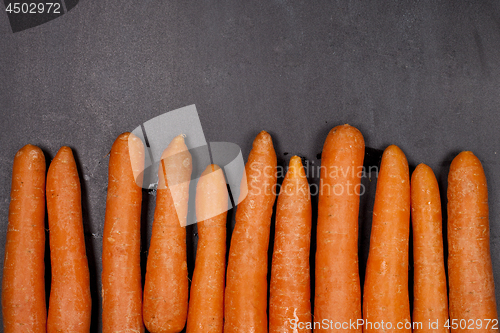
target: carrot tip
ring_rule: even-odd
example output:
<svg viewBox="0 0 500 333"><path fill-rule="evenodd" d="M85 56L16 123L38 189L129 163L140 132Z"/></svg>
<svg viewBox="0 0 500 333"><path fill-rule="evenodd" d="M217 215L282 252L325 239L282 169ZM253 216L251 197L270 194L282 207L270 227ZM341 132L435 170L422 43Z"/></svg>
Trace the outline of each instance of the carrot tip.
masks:
<svg viewBox="0 0 500 333"><path fill-rule="evenodd" d="M72 149L71 148L67 146L64 146L60 148L58 152L59 153L63 153L65 154L72 153Z"/></svg>
<svg viewBox="0 0 500 333"><path fill-rule="evenodd" d="M464 151L460 153L453 159L453 160L450 166L450 169L456 169L464 167L468 167L472 165L481 166L482 168L482 164L478 158L470 151Z"/></svg>
<svg viewBox="0 0 500 333"><path fill-rule="evenodd" d="M404 153L398 146L394 145L389 145L384 151L383 155L400 155L401 157L405 157L406 160L406 157Z"/></svg>
<svg viewBox="0 0 500 333"><path fill-rule="evenodd" d="M117 140L128 140L130 135L132 134L129 132L125 132L121 134L117 137L116 141Z"/></svg>
<svg viewBox="0 0 500 333"><path fill-rule="evenodd" d="M31 157L36 158L37 156L38 155L43 156L43 154L42 150L38 147L34 145L30 144L27 144L17 151L15 157L19 157L24 154L26 153L30 155Z"/></svg>
<svg viewBox="0 0 500 333"><path fill-rule="evenodd" d="M302 161L300 157L295 155L291 159L289 163L289 167L288 172L290 176L290 177L294 178L299 177L305 177L305 173L303 169L303 166Z"/></svg>
<svg viewBox="0 0 500 333"><path fill-rule="evenodd" d="M363 145L364 147L364 139L360 131L356 128L348 124L343 124L345 125L339 125L331 129L327 136L327 141L329 141L333 140L332 138L339 136L345 137L350 139L353 140L353 144L358 145ZM325 144L326 146L326 141Z"/></svg>
<svg viewBox="0 0 500 333"><path fill-rule="evenodd" d="M188 136L185 134L181 134L177 136L172 140L172 142L176 141L174 142L178 142L181 143L179 142L185 143L185 140L184 139Z"/></svg>
<svg viewBox="0 0 500 333"><path fill-rule="evenodd" d="M430 171L432 171L432 169L427 165L423 163L421 163L415 168L414 173L422 173Z"/></svg>
<svg viewBox="0 0 500 333"><path fill-rule="evenodd" d="M62 163L62 164L66 164L70 162L70 161L74 161L74 156L71 148L67 147L68 146L64 146L59 149L51 164L58 165Z"/></svg>
<svg viewBox="0 0 500 333"><path fill-rule="evenodd" d="M174 138L163 152L161 158L164 159L167 157L175 155L184 151L187 151L188 149L185 143L184 137L181 133L181 135L179 135Z"/></svg>
<svg viewBox="0 0 500 333"><path fill-rule="evenodd" d="M217 165L215 164L211 164L206 167L206 169L202 172L201 176L205 176L220 169L221 168Z"/></svg>
<svg viewBox="0 0 500 333"><path fill-rule="evenodd" d="M271 135L267 132L265 131L261 131L256 137L253 142L253 149L255 149L259 151L267 151L273 144Z"/></svg>
<svg viewBox="0 0 500 333"><path fill-rule="evenodd" d="M460 160L477 160L477 157L472 153L474 152L468 151L462 151L462 152L458 154L455 158L455 159Z"/></svg>

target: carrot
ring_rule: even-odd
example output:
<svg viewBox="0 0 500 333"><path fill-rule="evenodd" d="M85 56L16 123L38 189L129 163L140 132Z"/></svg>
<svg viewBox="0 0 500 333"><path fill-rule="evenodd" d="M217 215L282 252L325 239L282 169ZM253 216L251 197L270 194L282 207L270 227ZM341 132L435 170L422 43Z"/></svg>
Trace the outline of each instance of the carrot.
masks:
<svg viewBox="0 0 500 333"><path fill-rule="evenodd" d="M155 333L180 332L184 327L186 322L188 306L188 281L186 243L186 219L188 207L189 185L192 169L191 155L185 145L183 136L176 136L162 154L159 170L159 184L157 193L152 234L148 257L145 281L143 313L145 325L150 332Z"/></svg>
<svg viewBox="0 0 500 333"><path fill-rule="evenodd" d="M192 281L186 333L214 333L223 331L224 294L226 241L226 221L228 205L228 194L223 171L216 165L209 165L202 174L197 186L196 197L196 209L198 224L197 224L199 238L197 248L195 268Z"/></svg>
<svg viewBox="0 0 500 333"><path fill-rule="evenodd" d="M28 144L18 151L14 159L7 234L6 239L2 286L3 333L32 332L46 332L46 309L44 271L45 231L44 227L45 205L45 174L46 168L44 154L40 148Z"/></svg>
<svg viewBox="0 0 500 333"><path fill-rule="evenodd" d="M293 156L289 164L289 168L282 185L277 204L275 235L270 288L269 331L273 333L294 332L310 332L310 329L300 329L300 324L311 323L310 280L309 255L310 251L311 227L311 201L308 183L300 157Z"/></svg>
<svg viewBox="0 0 500 333"><path fill-rule="evenodd" d="M361 293L358 262L358 229L359 197L362 190L360 182L362 173L365 146L362 134L355 128L347 124L331 129L323 146L318 210L317 241L315 277L315 322L355 322L361 318ZM361 325L351 326L339 329L329 324L321 331L328 332L340 331L347 332L361 332Z"/></svg>
<svg viewBox="0 0 500 333"><path fill-rule="evenodd" d="M241 332L251 332L256 333L267 332L267 286L268 252L271 218L276 197L275 190L277 179L276 171L277 161L270 134L262 130L256 137L245 168L246 177L242 179L242 188L248 187L247 196L238 206L235 218L236 222L231 241L228 263L224 314L225 318L224 327L224 333Z"/></svg>
<svg viewBox="0 0 500 333"><path fill-rule="evenodd" d="M91 321L91 301L89 271L86 253L82 215L80 182L76 164L71 149L67 147L61 147L50 165L47 176L47 205L49 228L51 268L52 275L47 324L47 332L89 332Z"/></svg>
<svg viewBox="0 0 500 333"><path fill-rule="evenodd" d="M103 332L145 332L142 320L142 297L140 255L140 244L142 189L137 182L142 183L142 177L136 181L134 177L134 170L138 173L144 167L144 147L141 140L132 134L128 133L123 133L115 140L110 153L105 219L103 237L102 264L102 316Z"/></svg>
<svg viewBox="0 0 500 333"><path fill-rule="evenodd" d="M446 277L444 261L442 226L441 202L438 184L435 176L431 168L424 164L419 164L413 173L411 179L411 214L413 233L414 279L413 321L417 323L423 323L422 326L414 326L414 332L445 332L449 331L444 325L448 317L448 303ZM429 322L435 323L437 320L437 325L429 327Z"/></svg>
<svg viewBox="0 0 500 333"><path fill-rule="evenodd" d="M480 161L472 152L466 151L461 153L452 161L448 177L448 261L449 283L449 302L450 320L459 322L457 329L452 328L452 332L468 332L472 325L474 332L498 332L498 321L489 240L490 235L489 229L488 195L486 178Z"/></svg>
<svg viewBox="0 0 500 333"><path fill-rule="evenodd" d="M404 154L397 146L391 145L384 151L377 183L376 193L373 214L369 253L367 264L363 298L364 332L383 332L388 331L411 332L411 325L408 286L409 236L410 206L410 188L408 163ZM381 327L383 321L385 326Z"/></svg>

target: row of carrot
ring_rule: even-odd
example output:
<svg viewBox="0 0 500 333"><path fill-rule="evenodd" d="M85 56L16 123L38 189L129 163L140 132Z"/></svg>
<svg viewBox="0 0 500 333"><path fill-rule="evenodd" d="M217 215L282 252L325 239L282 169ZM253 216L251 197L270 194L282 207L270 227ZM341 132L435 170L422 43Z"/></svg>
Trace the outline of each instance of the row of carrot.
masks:
<svg viewBox="0 0 500 333"><path fill-rule="evenodd" d="M343 125L330 130L323 148L318 212L315 266L314 318L311 312L310 269L309 265L312 211L309 187L301 159L293 156L278 197L268 313L267 283L269 238L275 195L277 160L270 135L263 131L256 137L245 168L246 198L238 205L226 271L226 235L227 187L222 170L217 165L209 165L197 184L196 201L199 239L194 273L189 296L186 250L186 221L192 160L182 136L176 137L163 153L158 174L159 179L154 220L143 292L141 283L140 244L142 188L135 177L144 167L144 147L140 139L128 133L121 134L113 145L110 155L102 256L102 332L144 332L144 324L150 332L181 332L186 325L187 332L311 332L310 325L295 326L291 323L332 322L358 322L361 318L372 323L441 322L436 330L424 325L421 331L448 331L444 324L448 318L462 320L498 320L489 245L489 229L486 179L480 161L470 152L462 152L452 162L448 179L448 297L443 248L441 203L437 181L431 169L423 163L416 168L410 180L407 159L399 147L391 146L384 151L377 183L368 261L362 299L358 259L358 231L359 193L334 190L361 184L361 173L338 171L362 168L365 148L363 135L353 126ZM27 144L15 155L2 288L3 332L89 332L91 308L88 265L85 253L79 179L71 149L63 146L51 163L45 179L45 157L39 148ZM48 210L52 276L48 315L45 303L44 263L44 230L45 196ZM410 314L408 282L410 211L412 219L415 273L413 319ZM382 332L378 327L330 328L321 331ZM475 331L490 332L499 330L492 324Z"/></svg>

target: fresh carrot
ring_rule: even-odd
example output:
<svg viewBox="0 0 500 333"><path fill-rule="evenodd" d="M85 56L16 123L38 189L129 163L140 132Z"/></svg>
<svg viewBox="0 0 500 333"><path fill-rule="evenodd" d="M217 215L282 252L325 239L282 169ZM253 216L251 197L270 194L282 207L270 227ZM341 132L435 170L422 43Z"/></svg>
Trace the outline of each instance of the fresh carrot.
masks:
<svg viewBox="0 0 500 333"><path fill-rule="evenodd" d="M384 332L388 331L411 332L411 324L408 285L409 243L410 201L410 188L408 163L404 154L397 146L391 145L383 153L377 184L373 214L369 253L367 264L363 298L364 332ZM384 327L381 326L382 322L386 323Z"/></svg>
<svg viewBox="0 0 500 333"><path fill-rule="evenodd" d="M197 247L195 268L192 281L186 333L215 333L223 331L224 296L226 241L226 221L228 205L228 194L223 171L216 165L209 165L202 174L197 186L196 195L196 208L198 233L199 237Z"/></svg>
<svg viewBox="0 0 500 333"><path fill-rule="evenodd" d="M441 202L438 184L435 176L431 168L424 164L419 164L413 173L411 179L411 214L413 233L414 279L413 321L417 323L423 323L422 326L416 325L413 332L446 332L450 330L445 325L448 315L448 300L443 248ZM429 323L437 323L437 325L429 327Z"/></svg>
<svg viewBox="0 0 500 333"><path fill-rule="evenodd" d="M456 329L452 326L452 332L468 332L472 328L476 332L498 332L498 321L489 240L490 236L489 227L488 195L486 178L481 162L472 152L466 151L460 153L451 163L448 179L448 262L449 284L449 306L451 325L455 320L459 323Z"/></svg>
<svg viewBox="0 0 500 333"><path fill-rule="evenodd" d="M185 326L187 317L189 288L188 281L186 243L186 219L188 208L189 186L192 169L191 155L185 144L183 136L176 136L162 154L159 170L159 183L157 193L152 234L147 263L144 292L143 316L146 327L151 333L173 333L180 332Z"/></svg>
<svg viewBox="0 0 500 333"><path fill-rule="evenodd" d="M142 141L131 133L123 133L115 140L110 153L108 181L108 188L103 238L102 269L102 288L103 306L102 315L103 333L114 332L144 332L142 317L142 298L140 252L140 245L142 189L142 178L136 180L133 174L139 174L144 166L144 147Z"/></svg>
<svg viewBox="0 0 500 333"><path fill-rule="evenodd" d="M333 128L329 133L325 141L322 153L322 159L318 211L317 240L315 279L315 322L357 322L361 317L361 293L358 262L358 227L359 199L362 192L361 181L365 146L363 137L359 130L347 124ZM333 325L329 325L320 331L329 332L339 331L348 332L361 332L361 325L338 329Z"/></svg>
<svg viewBox="0 0 500 333"><path fill-rule="evenodd" d="M80 182L76 164L72 151L69 147L61 147L50 165L47 176L47 185L46 189L50 244L51 270L52 274L47 323L47 332L89 332L91 321L91 301L89 271L86 253L82 214Z"/></svg>
<svg viewBox="0 0 500 333"><path fill-rule="evenodd" d="M225 294L224 333L243 332L251 332L256 333L267 332L267 285L268 253L271 218L276 197L277 167L277 160L270 135L263 130L256 137L245 168L245 175L242 180L242 188L248 187L247 196L238 206L235 218L236 222L231 241L227 271L227 278Z"/></svg>
<svg viewBox="0 0 500 333"><path fill-rule="evenodd" d="M311 201L309 187L305 172L300 157L293 156L289 164L289 168L282 185L277 204L276 223L270 289L269 328L269 332L273 333L296 332L312 332L309 328L300 329L299 323L311 323L310 280L310 272L309 261L311 234Z"/></svg>
<svg viewBox="0 0 500 333"><path fill-rule="evenodd" d="M41 149L32 145L26 145L17 152L14 159L7 234L6 239L2 286L3 332L8 333L31 332L46 332L46 307L44 273L45 229L44 223L45 211L45 175L46 167L44 155Z"/></svg>

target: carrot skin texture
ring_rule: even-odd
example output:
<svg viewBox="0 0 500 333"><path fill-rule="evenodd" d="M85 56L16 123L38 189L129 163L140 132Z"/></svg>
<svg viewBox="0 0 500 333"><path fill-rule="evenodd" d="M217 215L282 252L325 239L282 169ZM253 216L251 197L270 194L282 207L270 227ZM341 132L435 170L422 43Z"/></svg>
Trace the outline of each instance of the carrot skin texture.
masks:
<svg viewBox="0 0 500 333"><path fill-rule="evenodd" d="M199 239L197 247L195 268L192 281L186 333L219 333L223 331L224 296L225 278L226 232L226 223L228 204L228 194L223 171L216 165L209 165L202 174L197 186L196 195L196 208L198 224L197 223Z"/></svg>
<svg viewBox="0 0 500 333"><path fill-rule="evenodd" d="M175 137L163 153L159 169L159 183L157 193L152 234L147 263L144 292L143 316L146 327L151 333L174 333L179 332L185 327L188 308L188 294L189 290L187 266L186 241L186 220L188 205L189 185L192 169L192 161L191 156L182 136Z"/></svg>
<svg viewBox="0 0 500 333"><path fill-rule="evenodd" d="M34 332L46 332L46 315L45 282L44 278L45 268L44 262L45 242L45 175L46 167L44 155L40 148L28 144L17 152L14 159L7 234L6 239L2 286L3 333Z"/></svg>
<svg viewBox="0 0 500 333"><path fill-rule="evenodd" d="M49 225L51 269L52 276L47 323L47 332L89 332L91 321L91 301L89 272L85 246L81 201L81 188L76 164L70 147L61 147L50 165L47 175L47 186L46 190Z"/></svg>
<svg viewBox="0 0 500 333"><path fill-rule="evenodd" d="M448 300L443 248L441 202L438 184L435 176L431 168L424 164L419 164L411 176L411 214L413 233L414 279L414 297L413 322L423 323L422 327L414 325L414 332L449 332L448 328L444 325L448 319ZM434 329L429 327L427 323L436 321L440 324Z"/></svg>
<svg viewBox="0 0 500 333"><path fill-rule="evenodd" d="M361 292L358 262L358 230L359 198L361 190L361 179L365 146L362 134L354 127L347 125L341 125L332 129L326 138L323 149L318 211L317 241L315 278L316 282L315 297L315 321L354 322L361 318ZM361 327L351 328L338 330L333 327L319 331L323 332L361 332Z"/></svg>
<svg viewBox="0 0 500 333"><path fill-rule="evenodd" d="M291 159L289 168L282 185L277 204L275 237L271 272L269 320L269 333L283 333L312 332L308 328L294 330L292 326L295 319L299 323L311 323L310 282L310 271L309 262L311 231L311 216L312 212L309 186L300 157L295 156Z"/></svg>
<svg viewBox="0 0 500 333"><path fill-rule="evenodd" d="M474 332L498 332L498 328L493 329L491 323L486 330L486 319L498 319L490 252L490 237L487 182L481 162L472 152L466 151L456 156L451 164L448 179L448 205L448 262L449 284L449 304L450 320L482 320L482 329L474 329ZM468 332L467 328L462 330L459 325L457 330L452 328L451 332Z"/></svg>
<svg viewBox="0 0 500 333"><path fill-rule="evenodd" d="M272 211L276 197L275 190L277 178L276 172L277 160L270 135L263 130L256 137L245 168L246 177L242 178L242 185L247 184L248 188L247 196L238 206L235 217L236 223L232 236L229 254L225 294L224 333L243 332L249 332L256 333L267 332L267 286L268 252Z"/></svg>
<svg viewBox="0 0 500 333"><path fill-rule="evenodd" d="M62 147L51 162L47 176L47 210L49 218L50 256L52 275L49 303L49 311L47 319L47 332L89 332L92 301L90 294L90 282L88 262L85 250L85 238L83 230L83 225L80 181L73 153L69 147Z"/></svg>
<svg viewBox="0 0 500 333"><path fill-rule="evenodd" d="M102 272L102 301L103 311L102 315L103 333L120 332L144 332L142 317L142 296L140 254L140 227L142 195L142 188L137 182L141 183L142 179L135 180L133 170L143 170L144 164L144 147L140 139L129 133L123 133L115 141L110 152L107 199L103 237Z"/></svg>
<svg viewBox="0 0 500 333"><path fill-rule="evenodd" d="M397 329L396 324L401 323L411 323L408 286L409 236L410 208L410 188L408 163L404 154L397 146L391 145L384 152L378 177L374 207L369 251L364 288L363 309L364 321L374 323L391 322L392 330L377 329L369 326L365 323L363 332L411 332L411 329Z"/></svg>

